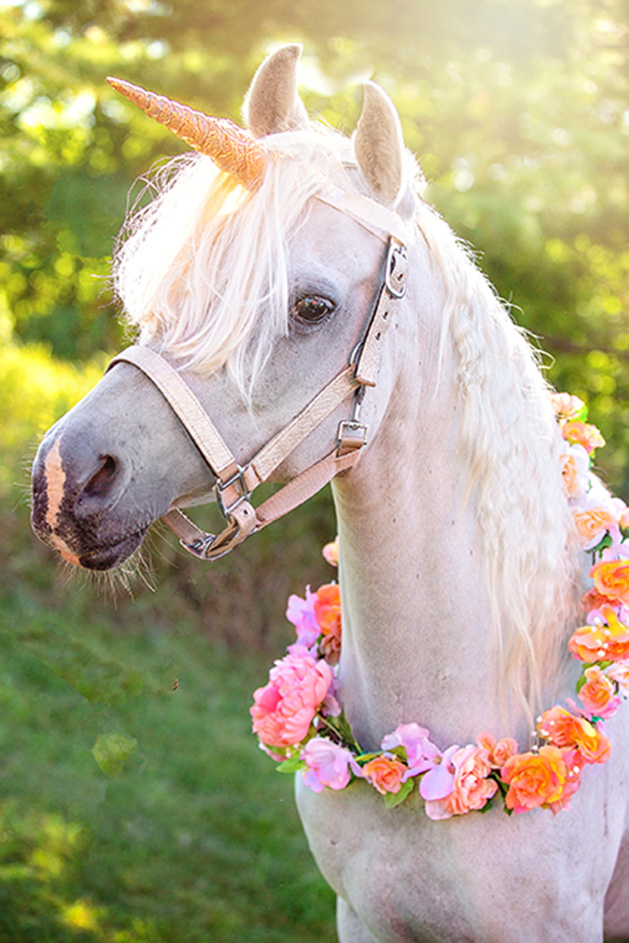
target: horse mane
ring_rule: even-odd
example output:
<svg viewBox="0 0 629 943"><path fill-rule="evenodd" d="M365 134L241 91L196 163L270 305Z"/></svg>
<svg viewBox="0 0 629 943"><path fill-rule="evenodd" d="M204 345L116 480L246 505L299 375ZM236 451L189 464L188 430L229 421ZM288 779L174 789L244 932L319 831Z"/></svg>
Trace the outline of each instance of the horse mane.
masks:
<svg viewBox="0 0 629 943"><path fill-rule="evenodd" d="M565 639L578 622L583 591L580 552L575 526L562 485L560 457L565 448L551 404L550 389L540 368L540 357L523 331L514 323L507 308L453 232L431 207L421 208L419 221L441 279L445 300L442 325L442 347L451 337L457 356L456 374L462 411L458 442L459 458L468 475L468 497L475 503L485 562L492 624L500 657L499 683L504 702L521 709L531 721L549 695L562 685L563 669L570 662Z"/></svg>
<svg viewBox="0 0 629 943"><path fill-rule="evenodd" d="M523 705L529 718L561 673L566 634L577 618L579 593L578 550L573 521L562 489L559 468L561 440L553 414L548 389L531 346L464 247L437 213L420 199L409 199L409 191L418 192L419 178L415 162L408 156L408 184L404 205L414 204L418 243L425 238L443 287L442 349L451 340L456 353L462 415L458 447L460 463L469 471L469 498L475 502L485 561L492 622L500 658L500 683L507 700ZM298 159L271 161L259 190L253 195L215 168L209 157L187 155L170 162L157 180L157 196L148 206L130 214L117 247L112 277L128 323L139 331L141 342L150 342L177 359L183 367L208 375L225 367L248 402L275 340L288 332L289 292L289 244L296 231L307 222L309 199L332 184L352 190L360 189L348 138L315 123L310 130L273 135L264 145Z"/></svg>

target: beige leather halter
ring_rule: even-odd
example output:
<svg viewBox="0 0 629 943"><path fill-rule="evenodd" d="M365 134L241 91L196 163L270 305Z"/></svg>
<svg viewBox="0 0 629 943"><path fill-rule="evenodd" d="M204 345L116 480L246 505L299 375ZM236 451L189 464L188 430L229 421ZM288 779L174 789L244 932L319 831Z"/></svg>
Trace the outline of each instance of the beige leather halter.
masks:
<svg viewBox="0 0 629 943"><path fill-rule="evenodd" d="M373 307L366 321L361 339L350 355L346 366L282 429L273 437L243 466L239 465L199 401L174 367L155 351L145 346L131 346L116 356L107 369L120 362L132 363L153 382L181 421L216 478L214 489L217 503L227 522L226 528L218 535L204 533L176 507L171 508L162 518L177 535L183 547L199 558L213 560L225 555L252 534L306 501L339 473L352 467L367 442L367 428L360 420L360 410L366 387L375 386L380 366L381 342L390 323L395 303L405 295L408 267L405 239L397 216L369 198L339 190L316 198L351 217L386 244L383 278ZM252 492L271 475L300 443L350 395L354 398L350 417L339 424L336 448L296 477L256 508L250 502Z"/></svg>

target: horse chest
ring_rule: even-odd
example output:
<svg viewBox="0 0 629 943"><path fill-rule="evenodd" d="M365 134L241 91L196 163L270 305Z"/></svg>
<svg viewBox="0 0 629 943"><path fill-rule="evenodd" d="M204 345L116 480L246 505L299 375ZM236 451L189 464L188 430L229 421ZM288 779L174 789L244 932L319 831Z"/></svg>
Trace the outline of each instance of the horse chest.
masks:
<svg viewBox="0 0 629 943"><path fill-rule="evenodd" d="M313 854L322 873L335 892L348 903L365 927L365 936L347 936L348 943L424 943L481 943L544 943L589 943L600 939L606 871L613 867L610 855L606 854L603 822L591 821L595 833L600 830L601 881L592 882L591 864L583 854L583 819L577 812L574 826L542 812L533 823L529 816L508 818L498 811L442 822L430 822L413 797L396 810L385 810L381 798L358 783L340 793L314 794L297 783L297 799L300 815ZM585 801L583 814L591 813Z"/></svg>

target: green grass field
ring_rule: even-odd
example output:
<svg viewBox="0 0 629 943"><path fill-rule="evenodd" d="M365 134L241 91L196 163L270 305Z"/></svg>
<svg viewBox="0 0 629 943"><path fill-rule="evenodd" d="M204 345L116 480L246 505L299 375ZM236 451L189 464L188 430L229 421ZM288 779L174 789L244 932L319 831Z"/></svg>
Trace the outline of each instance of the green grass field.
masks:
<svg viewBox="0 0 629 943"><path fill-rule="evenodd" d="M332 577L318 549L334 532L329 497L290 517L280 529L271 528L213 568L187 557L163 533L151 538L154 593L138 578L129 580L134 593L68 574L31 534L28 517L28 469L39 434L97 380L102 363L77 368L52 359L42 348L8 344L0 349L0 886L0 943L219 943L334 940L334 900L311 860L294 808L291 777L278 775L272 762L257 747L248 712L254 688L265 683L270 662L281 654L292 633L283 615L287 593Z"/></svg>
<svg viewBox="0 0 629 943"><path fill-rule="evenodd" d="M59 591L67 606L44 604L55 593L14 579L2 592L0 767L0 942L5 943L106 943L154 943L184 939L188 943L333 939L333 899L313 865L294 810L291 779L278 775L251 735L248 711L252 688L264 682L268 659L223 651L186 623L173 626L158 617L154 599L138 601L132 630L121 635L115 608L102 607L100 620L82 621L82 610L93 608L90 587Z"/></svg>

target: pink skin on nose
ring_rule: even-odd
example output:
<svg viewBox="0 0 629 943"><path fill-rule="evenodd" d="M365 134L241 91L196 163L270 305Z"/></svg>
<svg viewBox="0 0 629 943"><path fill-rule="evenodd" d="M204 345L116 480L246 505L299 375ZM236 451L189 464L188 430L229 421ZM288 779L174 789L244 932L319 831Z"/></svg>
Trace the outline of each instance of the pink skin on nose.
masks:
<svg viewBox="0 0 629 943"><path fill-rule="evenodd" d="M55 532L64 490L66 476L63 470L60 455L60 443L61 437L59 437L47 457L45 463L46 489L48 504L46 519L51 531L51 542L65 560L75 566L80 566L79 559L67 546L61 537Z"/></svg>

